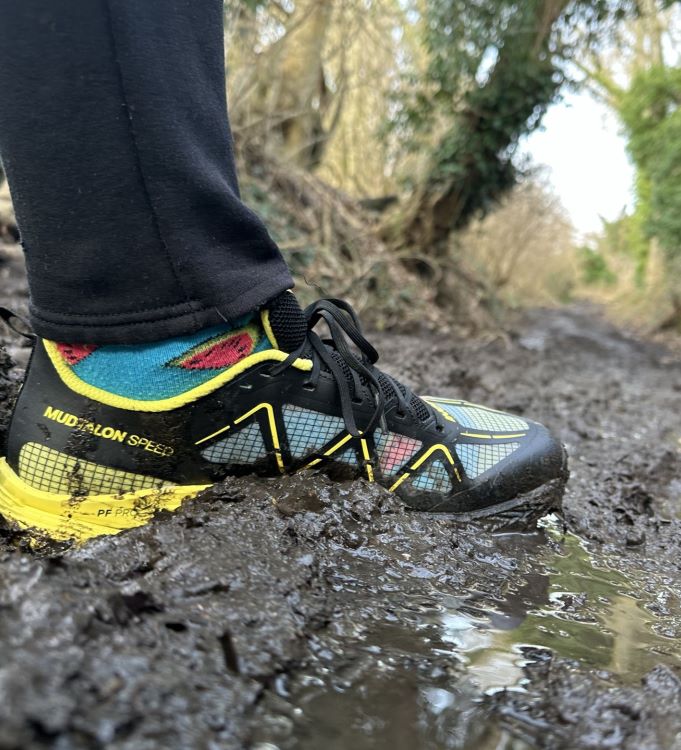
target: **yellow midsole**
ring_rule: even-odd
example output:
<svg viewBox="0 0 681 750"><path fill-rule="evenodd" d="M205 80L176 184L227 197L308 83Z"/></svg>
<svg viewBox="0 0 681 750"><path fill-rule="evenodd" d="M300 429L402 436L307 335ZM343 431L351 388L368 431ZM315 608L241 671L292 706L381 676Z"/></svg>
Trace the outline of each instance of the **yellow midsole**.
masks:
<svg viewBox="0 0 681 750"><path fill-rule="evenodd" d="M145 524L160 510L176 510L183 500L195 496L209 485L170 486L159 489L148 489L118 494L77 497L61 494L55 494L35 489L21 479L7 463L6 459L0 457L0 515L23 528L36 529L57 540L71 540L82 541L105 534L113 534Z"/></svg>

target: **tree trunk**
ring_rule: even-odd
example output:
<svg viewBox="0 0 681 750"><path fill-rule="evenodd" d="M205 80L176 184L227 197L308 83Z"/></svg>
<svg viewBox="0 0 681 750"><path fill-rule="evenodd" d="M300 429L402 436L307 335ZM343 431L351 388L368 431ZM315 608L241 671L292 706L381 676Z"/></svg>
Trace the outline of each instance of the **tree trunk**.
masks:
<svg viewBox="0 0 681 750"><path fill-rule="evenodd" d="M332 126L325 128L325 120L334 118L326 116L335 98L327 88L324 69L324 55L334 4L333 0L296 0L294 10L288 14L282 6L278 19L283 15L284 35L254 55L252 50L268 37L260 26L256 14L244 11L240 26L233 30L236 49L245 53L230 80L230 100L233 131L238 142L244 147L256 146L273 156L308 170L315 168L321 159Z"/></svg>
<svg viewBox="0 0 681 750"><path fill-rule="evenodd" d="M323 127L322 118L328 98L326 89L323 65L323 53L332 10L332 0L300 0L296 4L296 10L292 17L292 29L286 36L278 62L281 83L275 109L282 114L280 128L284 157L300 166L310 169L319 163L326 138Z"/></svg>
<svg viewBox="0 0 681 750"><path fill-rule="evenodd" d="M493 205L515 183L515 173L509 152L520 136L527 131L527 123L549 104L559 86L548 46L551 30L570 0L538 0L534 6L523 31L506 40L499 51L498 59L486 82L470 91L465 97L462 109L453 126L436 147L427 177L396 221L387 228L387 233L393 244L410 247L413 251L436 258L443 258L448 254L449 238L452 231L463 228L472 217Z"/></svg>

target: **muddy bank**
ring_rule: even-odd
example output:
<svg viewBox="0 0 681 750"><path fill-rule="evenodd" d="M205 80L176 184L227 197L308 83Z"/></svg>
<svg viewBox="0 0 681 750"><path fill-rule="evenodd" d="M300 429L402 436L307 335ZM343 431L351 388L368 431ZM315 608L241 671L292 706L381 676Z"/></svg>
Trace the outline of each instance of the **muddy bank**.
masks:
<svg viewBox="0 0 681 750"><path fill-rule="evenodd" d="M451 342L434 335L380 337L384 366L425 393L459 396L540 419L556 430L570 448L572 474L565 500L564 519L551 518L538 529L497 528L494 523L458 525L446 518L407 513L389 493L361 482L335 485L321 477L287 480L235 479L146 527L77 548L43 546L31 552L25 536L4 528L0 542L0 748L257 748L264 750L455 748L675 748L681 728L681 592L679 531L681 360L660 346L633 339L602 321L594 310L532 311L513 323L509 340ZM0 432L27 350L0 331L19 367L0 357ZM2 254L0 304L26 304L19 256Z"/></svg>

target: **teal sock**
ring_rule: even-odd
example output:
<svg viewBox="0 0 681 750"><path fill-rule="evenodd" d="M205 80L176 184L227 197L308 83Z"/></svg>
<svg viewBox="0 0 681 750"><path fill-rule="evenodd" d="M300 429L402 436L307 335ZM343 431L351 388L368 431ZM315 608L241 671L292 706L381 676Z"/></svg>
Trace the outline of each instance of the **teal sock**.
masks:
<svg viewBox="0 0 681 750"><path fill-rule="evenodd" d="M172 398L199 386L229 369L248 356L272 348L261 322L260 315L255 312L231 326L224 324L204 329L198 332L158 342L129 345L96 345L57 343L56 348L59 355L74 374L86 383L112 394L142 401Z"/></svg>

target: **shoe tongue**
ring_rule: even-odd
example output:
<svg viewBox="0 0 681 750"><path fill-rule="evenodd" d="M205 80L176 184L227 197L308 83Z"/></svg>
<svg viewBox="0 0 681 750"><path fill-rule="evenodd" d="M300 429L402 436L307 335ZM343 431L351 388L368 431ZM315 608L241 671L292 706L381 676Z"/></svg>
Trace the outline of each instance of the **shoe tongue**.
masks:
<svg viewBox="0 0 681 750"><path fill-rule="evenodd" d="M278 348L289 353L295 351L305 340L307 332L307 321L296 297L292 292L286 291L279 295L267 305L269 324Z"/></svg>

